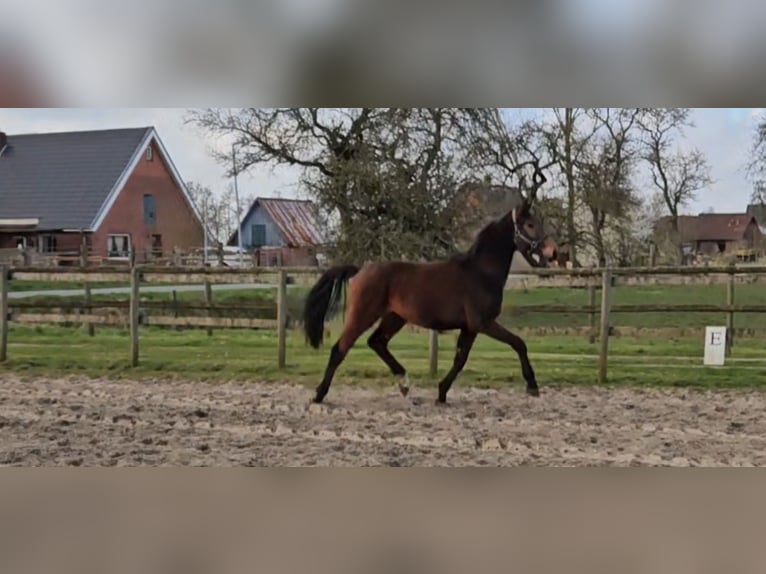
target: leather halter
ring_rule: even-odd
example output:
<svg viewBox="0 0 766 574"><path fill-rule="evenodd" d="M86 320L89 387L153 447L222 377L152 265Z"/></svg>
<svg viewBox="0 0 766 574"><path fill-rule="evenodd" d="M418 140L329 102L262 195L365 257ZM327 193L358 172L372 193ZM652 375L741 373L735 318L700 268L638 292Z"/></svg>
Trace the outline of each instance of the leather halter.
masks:
<svg viewBox="0 0 766 574"><path fill-rule="evenodd" d="M542 255L542 247L544 243L544 239L532 239L522 232L519 225L517 225L516 212L516 208L514 208L512 212L512 218L514 226L514 235L516 239L521 239L522 241L530 246L530 250L539 254Z"/></svg>

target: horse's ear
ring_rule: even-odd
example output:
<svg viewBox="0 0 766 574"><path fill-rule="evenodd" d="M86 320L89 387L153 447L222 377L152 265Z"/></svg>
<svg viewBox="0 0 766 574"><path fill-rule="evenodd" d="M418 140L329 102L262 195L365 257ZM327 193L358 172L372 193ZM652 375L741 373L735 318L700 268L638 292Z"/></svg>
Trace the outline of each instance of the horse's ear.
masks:
<svg viewBox="0 0 766 574"><path fill-rule="evenodd" d="M529 198L524 198L524 199L521 206L520 214L523 216L529 216L531 213L532 203Z"/></svg>
<svg viewBox="0 0 766 574"><path fill-rule="evenodd" d="M530 216L531 204L528 198L525 197L522 202L519 206L513 208L511 213L514 224L520 219Z"/></svg>

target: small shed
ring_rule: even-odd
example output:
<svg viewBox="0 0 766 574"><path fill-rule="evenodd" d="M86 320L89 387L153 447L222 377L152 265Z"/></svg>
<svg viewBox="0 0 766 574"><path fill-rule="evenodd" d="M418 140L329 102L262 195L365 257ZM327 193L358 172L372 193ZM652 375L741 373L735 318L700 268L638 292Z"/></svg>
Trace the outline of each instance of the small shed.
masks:
<svg viewBox="0 0 766 574"><path fill-rule="evenodd" d="M254 262L257 266L317 266L317 250L324 246L325 241L318 222L316 209L312 201L305 200L258 197L254 201L243 218L238 231L234 232L228 241L228 245L238 245L238 233L242 233L242 248L252 255Z"/></svg>

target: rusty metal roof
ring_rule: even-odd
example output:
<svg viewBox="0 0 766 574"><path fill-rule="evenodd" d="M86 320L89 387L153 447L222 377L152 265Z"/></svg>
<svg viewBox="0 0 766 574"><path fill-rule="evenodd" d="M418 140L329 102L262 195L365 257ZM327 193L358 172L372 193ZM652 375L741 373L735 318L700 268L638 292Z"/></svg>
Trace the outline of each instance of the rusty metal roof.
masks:
<svg viewBox="0 0 766 574"><path fill-rule="evenodd" d="M304 200L273 198L257 198L250 211L260 204L277 226L287 245L293 247L301 247L321 245L324 241L317 219L314 204L310 201Z"/></svg>

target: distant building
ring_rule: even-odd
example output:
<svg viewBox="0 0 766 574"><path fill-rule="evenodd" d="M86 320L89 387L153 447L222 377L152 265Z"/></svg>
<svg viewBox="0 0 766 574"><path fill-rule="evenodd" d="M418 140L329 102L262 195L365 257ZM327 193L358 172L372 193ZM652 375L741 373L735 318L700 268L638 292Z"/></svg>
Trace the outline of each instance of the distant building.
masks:
<svg viewBox="0 0 766 574"><path fill-rule="evenodd" d="M238 242L238 233L242 233L242 248L250 253L257 266L317 266L317 250L324 246L324 238L317 219L315 206L311 201L303 200L259 197L255 199L245 215L238 230L233 233L228 242L229 246L236 246Z"/></svg>
<svg viewBox="0 0 766 574"><path fill-rule="evenodd" d="M128 261L133 254L140 261L171 254L175 248L186 249L201 246L204 236L202 220L182 180L154 127L13 135L0 132L0 249L30 251L39 256L48 256L63 260L68 256L75 260L85 243L89 255L99 258Z"/></svg>
<svg viewBox="0 0 766 574"><path fill-rule="evenodd" d="M691 257L697 254L713 257L720 254L737 255L745 251L762 250L766 244L766 239L753 215L746 213L707 213L694 216L678 216L678 238L686 256ZM659 219L656 228L656 233L668 235L672 232L672 217L668 216Z"/></svg>

